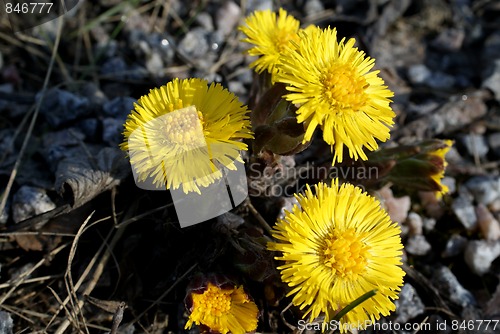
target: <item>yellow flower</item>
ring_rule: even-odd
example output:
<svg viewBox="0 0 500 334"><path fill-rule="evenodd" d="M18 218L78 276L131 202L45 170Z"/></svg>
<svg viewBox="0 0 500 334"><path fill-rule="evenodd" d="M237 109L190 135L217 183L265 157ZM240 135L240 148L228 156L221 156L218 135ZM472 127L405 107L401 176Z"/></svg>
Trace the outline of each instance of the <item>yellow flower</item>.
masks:
<svg viewBox="0 0 500 334"><path fill-rule="evenodd" d="M194 192L200 193L200 187L206 187L222 177L220 169L221 165L231 170L235 169L234 160L242 162L239 150L247 150L247 145L239 140L243 138L252 138L247 108L231 93L218 84L209 84L204 80L192 78L182 80L176 79L159 88L150 90L149 94L141 97L135 105L135 109L129 115L124 126L124 141L120 147L129 153L131 164L138 181L145 182L150 179L156 188L177 189L181 186L185 193Z"/></svg>
<svg viewBox="0 0 500 334"><path fill-rule="evenodd" d="M278 268L281 272L282 281L288 284L292 289L287 296L294 296L292 302L301 309L307 308L304 317L308 316L311 322L321 314L325 314L324 324L328 323L338 311L359 297L376 288L377 294L353 309L340 319L340 327L348 326L363 328L368 320L372 321L388 314L396 308L392 300L399 298L397 292L403 284L404 273L401 267L402 246L400 236L400 229L397 224L391 222L389 217L375 198L366 194L359 188L349 184L338 185L338 180L333 180L331 186L321 183L314 187L314 195L309 185L304 195L296 195L299 205L294 207L291 212L287 212L283 220L279 220L273 231L273 236L278 241L267 244L270 250L282 252L282 256L275 258L286 262Z"/></svg>
<svg viewBox="0 0 500 334"><path fill-rule="evenodd" d="M299 33L300 41L296 49L292 51L281 60L275 80L290 85L286 88L291 92L285 95L286 99L300 106L297 112L297 121L305 123L306 129L304 143L311 140L315 128L319 125L323 131L323 138L335 152L333 162L342 162L344 145L348 148L350 158L367 160L363 147L374 150L378 147L377 140L386 141L390 137L389 126L393 124L394 113L389 105L393 93L384 85L384 81L378 76L379 71L370 71L374 65L374 59L365 57L365 53L354 47L355 39L337 41L337 31L329 28L323 30L317 27L305 29Z"/></svg>
<svg viewBox="0 0 500 334"><path fill-rule="evenodd" d="M256 11L245 20L246 26L240 26L239 29L248 37L242 40L255 46L247 51L249 55L260 57L249 65L254 68L258 74L266 70L271 74L276 73L276 66L285 53L289 52L289 48L294 45L290 42L299 40L298 34L300 22L286 12L284 9L280 8L278 16L270 10Z"/></svg>
<svg viewBox="0 0 500 334"><path fill-rule="evenodd" d="M448 193L449 189L446 185L442 184L441 181L444 176L445 170L448 164L445 158L445 156L449 151L453 144L453 140L444 140L443 143L444 147L439 148L433 152L430 152L430 155L436 159L433 159L438 168L438 172L432 175L431 176L432 180L437 184L438 184L441 189L440 191L436 193L438 199L441 199L444 194Z"/></svg>
<svg viewBox="0 0 500 334"><path fill-rule="evenodd" d="M209 282L206 290L201 293L191 292L190 315L185 327L185 329L191 328L193 323L200 325L206 326L213 332L225 334L229 332L233 334L242 334L256 330L258 320L258 309L256 305L248 296L244 291L243 286L235 287L221 288Z"/></svg>

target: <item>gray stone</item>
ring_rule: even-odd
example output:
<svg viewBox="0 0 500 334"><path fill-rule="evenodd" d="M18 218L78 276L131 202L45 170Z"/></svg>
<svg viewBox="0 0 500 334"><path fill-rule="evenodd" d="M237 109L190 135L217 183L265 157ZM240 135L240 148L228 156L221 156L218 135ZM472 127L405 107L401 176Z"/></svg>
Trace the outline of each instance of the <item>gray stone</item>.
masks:
<svg viewBox="0 0 500 334"><path fill-rule="evenodd" d="M441 180L441 184L442 184L448 187L448 194L454 194L456 191L456 182L455 178L446 176ZM449 158L445 159L448 160L448 159Z"/></svg>
<svg viewBox="0 0 500 334"><path fill-rule="evenodd" d="M496 132L491 134L487 136L487 138L490 149L493 153L493 154L496 158L500 158L500 132Z"/></svg>
<svg viewBox="0 0 500 334"><path fill-rule="evenodd" d="M453 87L455 83L455 79L454 76L441 72L433 72L429 78L428 79L426 83L429 87L437 89L449 89Z"/></svg>
<svg viewBox="0 0 500 334"><path fill-rule="evenodd" d="M100 70L103 75L112 77L118 79L124 79L126 78L127 66L126 62L120 57L114 57L109 59L100 66Z"/></svg>
<svg viewBox="0 0 500 334"><path fill-rule="evenodd" d="M88 98L79 96L71 92L56 88L52 88L46 93L40 108L40 113L43 114L49 124L54 127L58 127L82 116L88 113L90 104ZM36 97L38 101L41 97L40 93Z"/></svg>
<svg viewBox="0 0 500 334"><path fill-rule="evenodd" d="M471 292L467 290L463 287L449 268L444 266L440 266L434 273L432 279L438 289L453 302L459 305L463 308L469 305L476 305L476 301L474 297Z"/></svg>
<svg viewBox="0 0 500 334"><path fill-rule="evenodd" d="M241 15L241 9L235 2L231 1L225 1L219 8L216 13L216 24L217 28L222 34L226 36L233 32L240 19Z"/></svg>
<svg viewBox="0 0 500 334"><path fill-rule="evenodd" d="M410 212L407 217L406 222L409 228L409 234L413 236L414 235L421 235L423 232L423 222L422 218L418 214L414 212Z"/></svg>
<svg viewBox="0 0 500 334"><path fill-rule="evenodd" d="M476 229L477 225L477 218L475 212L474 206L472 205L471 200L467 198L461 194L461 195L454 200L451 207L453 212L457 218L468 231L472 231Z"/></svg>
<svg viewBox="0 0 500 334"><path fill-rule="evenodd" d="M206 30L211 32L212 31L214 30L214 25L213 20L209 13L207 12L202 12L198 14L195 19L195 22Z"/></svg>
<svg viewBox="0 0 500 334"><path fill-rule="evenodd" d="M453 234L449 239L446 244L445 248L442 253L441 255L444 259L445 258L456 256L463 252L464 252L465 249L467 245L467 239L464 237L458 234Z"/></svg>
<svg viewBox="0 0 500 334"><path fill-rule="evenodd" d="M439 34L431 43L432 46L441 51L450 52L458 51L462 46L465 36L464 30L460 29L452 28L448 28L450 29L445 29L439 33Z"/></svg>
<svg viewBox="0 0 500 334"><path fill-rule="evenodd" d="M475 201L479 203L479 204L488 205L500 197L500 177L484 176L475 176L470 179L464 184L466 188L472 195Z"/></svg>
<svg viewBox="0 0 500 334"><path fill-rule="evenodd" d="M489 72L486 76L482 84L482 87L491 90L494 94L496 98L497 101L500 101L500 59L498 59L490 66L490 70Z"/></svg>
<svg viewBox="0 0 500 334"><path fill-rule="evenodd" d="M154 77L160 77L164 75L163 71L164 67L164 63L163 62L162 57L159 52L153 51L146 59L146 68L149 74L150 74Z"/></svg>
<svg viewBox="0 0 500 334"><path fill-rule="evenodd" d="M12 209L14 222L17 223L29 218L52 210L57 207L47 195L44 189L27 186L22 186L15 194L13 198Z"/></svg>
<svg viewBox="0 0 500 334"><path fill-rule="evenodd" d="M209 51L208 36L208 31L200 27L196 27L187 33L184 37L179 44L178 48L180 53L185 56L189 58L199 59L205 57Z"/></svg>
<svg viewBox="0 0 500 334"><path fill-rule="evenodd" d="M424 230L427 232L433 231L435 227L436 223L436 219L432 218L424 218L423 221Z"/></svg>
<svg viewBox="0 0 500 334"><path fill-rule="evenodd" d="M491 241L500 240L500 224L486 206L482 204L476 205L476 212L478 223L479 229L484 239Z"/></svg>
<svg viewBox="0 0 500 334"><path fill-rule="evenodd" d="M399 298L394 302L396 306L396 317L395 322L406 323L419 315L424 313L424 305L422 301L414 287L411 284L407 283L403 285L399 294Z"/></svg>
<svg viewBox="0 0 500 334"><path fill-rule="evenodd" d="M318 0L309 0L304 4L303 9L307 17L308 16L309 16L317 14L322 12L325 10L324 6L322 2Z"/></svg>
<svg viewBox="0 0 500 334"><path fill-rule="evenodd" d="M465 250L465 261L471 270L475 273L479 275L483 275L489 271L492 263L500 254L500 241L473 240L469 242Z"/></svg>
<svg viewBox="0 0 500 334"><path fill-rule="evenodd" d="M13 320L10 314L10 313L4 311L0 311L0 333L3 334L12 334L13 332Z"/></svg>
<svg viewBox="0 0 500 334"><path fill-rule="evenodd" d="M409 67L407 75L411 83L416 84L424 84L430 78L432 74L430 70L423 64L416 64L418 65L413 65Z"/></svg>
<svg viewBox="0 0 500 334"><path fill-rule="evenodd" d="M118 119L112 118L107 117L102 120L103 126L103 141L107 144L111 146L115 146L115 147L121 143L123 139L122 133L124 129L123 121Z"/></svg>
<svg viewBox="0 0 500 334"><path fill-rule="evenodd" d="M481 135L475 134L468 134L460 137L459 138L461 142L464 146L467 152L471 157L475 157L476 155L480 158L485 158L485 157L489 150L485 137Z"/></svg>
<svg viewBox="0 0 500 334"><path fill-rule="evenodd" d="M425 255L431 250L431 246L423 235L414 235L409 237L407 241L405 246L405 250L409 253L413 255L421 256Z"/></svg>
<svg viewBox="0 0 500 334"><path fill-rule="evenodd" d="M126 118L134 108L134 104L137 100L131 97L117 97L103 104L103 111L106 116L113 117L123 121L125 121Z"/></svg>
<svg viewBox="0 0 500 334"><path fill-rule="evenodd" d="M252 13L253 11L260 10L273 10L273 1L271 0L249 0L247 3L247 10L248 14Z"/></svg>

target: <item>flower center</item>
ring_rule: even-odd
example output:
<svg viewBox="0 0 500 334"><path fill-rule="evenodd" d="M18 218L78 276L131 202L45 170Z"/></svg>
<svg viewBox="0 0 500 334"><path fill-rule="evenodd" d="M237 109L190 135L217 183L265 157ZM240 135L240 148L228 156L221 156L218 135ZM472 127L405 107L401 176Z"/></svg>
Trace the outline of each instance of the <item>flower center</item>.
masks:
<svg viewBox="0 0 500 334"><path fill-rule="evenodd" d="M369 248L361 239L363 236L356 232L353 228L350 228L345 231L341 232L334 230L329 234L325 241L320 255L322 256L324 265L332 269L333 273L334 274L344 278L352 279L356 279L358 275L364 271L367 263L367 259L370 257Z"/></svg>
<svg viewBox="0 0 500 334"><path fill-rule="evenodd" d="M290 46L290 40L294 40L298 42L298 37L295 31L283 30L278 30L275 35L274 40L274 42L275 46L279 53L283 53L286 49L289 44Z"/></svg>
<svg viewBox="0 0 500 334"><path fill-rule="evenodd" d="M360 76L352 67L347 64L333 64L323 72L320 79L324 88L323 95L331 105L341 109L350 109L354 111L357 111L365 105L367 100L367 96L364 90L369 86L364 77Z"/></svg>
<svg viewBox="0 0 500 334"><path fill-rule="evenodd" d="M219 317L229 312L231 308L231 293L234 291L231 289L227 290L223 290L209 283L207 290L202 294L197 296L197 303L199 307L205 310L209 314Z"/></svg>
<svg viewBox="0 0 500 334"><path fill-rule="evenodd" d="M203 117L201 112L197 111L194 105L173 111L164 115L164 135L168 145L176 144L193 148L206 146L203 130Z"/></svg>

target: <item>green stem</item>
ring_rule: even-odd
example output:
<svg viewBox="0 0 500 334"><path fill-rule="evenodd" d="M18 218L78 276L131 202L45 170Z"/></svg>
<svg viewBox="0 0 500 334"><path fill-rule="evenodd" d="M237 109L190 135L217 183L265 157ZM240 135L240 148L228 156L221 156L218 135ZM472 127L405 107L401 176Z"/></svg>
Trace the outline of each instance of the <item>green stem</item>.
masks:
<svg viewBox="0 0 500 334"><path fill-rule="evenodd" d="M345 307L339 312L336 315L332 320L339 321L345 315L353 309L365 301L372 297L376 295L377 291L377 289L376 289L369 291L358 298Z"/></svg>

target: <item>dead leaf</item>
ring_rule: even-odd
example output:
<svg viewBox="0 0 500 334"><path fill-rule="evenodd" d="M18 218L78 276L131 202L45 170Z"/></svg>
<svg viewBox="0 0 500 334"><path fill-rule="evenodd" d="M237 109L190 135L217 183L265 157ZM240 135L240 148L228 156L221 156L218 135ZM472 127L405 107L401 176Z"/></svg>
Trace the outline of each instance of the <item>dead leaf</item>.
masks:
<svg viewBox="0 0 500 334"><path fill-rule="evenodd" d="M129 173L130 169L124 153L117 148L103 148L94 159L87 156L70 157L66 158L59 163L56 174L55 187L62 195L70 190L72 207L76 208L88 202L98 195L112 188L120 183Z"/></svg>

